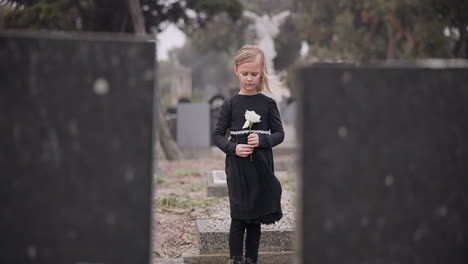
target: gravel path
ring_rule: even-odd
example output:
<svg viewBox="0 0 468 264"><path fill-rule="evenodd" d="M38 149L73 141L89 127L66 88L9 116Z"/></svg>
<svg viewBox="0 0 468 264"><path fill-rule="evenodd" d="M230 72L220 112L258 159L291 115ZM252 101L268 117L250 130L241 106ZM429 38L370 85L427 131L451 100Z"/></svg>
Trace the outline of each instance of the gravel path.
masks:
<svg viewBox="0 0 468 264"><path fill-rule="evenodd" d="M158 160L158 175L155 179L155 198L171 197L180 203L182 201L200 201L192 206L187 207L175 206L160 206L156 207L156 203L153 204L153 255L157 261L164 261L156 258L179 258L183 252L197 252L197 235L195 219L212 219L213 225L212 230L227 231L230 225L230 219L229 202L227 198L221 199L214 204L207 201L203 202L207 192L205 171L224 168L224 154L214 149L211 156L207 154L205 158L174 161ZM290 230L295 228L295 193L291 187L295 181L294 175L290 178L286 178L283 186L282 206L284 217L274 225L263 225L262 229L276 229ZM286 170L291 167L293 175L294 167L289 165L295 157L288 154L275 156L275 164L284 166L275 166L279 170Z"/></svg>
<svg viewBox="0 0 468 264"><path fill-rule="evenodd" d="M284 229L295 229L295 203L293 193L283 190L282 199L281 201L283 213L283 218L279 221L272 225L262 225L262 229L269 229L273 230ZM207 227L211 228L217 231L227 231L229 228L231 219L230 217L229 202L230 201L227 200L207 209L212 214L207 218L214 221L210 221Z"/></svg>

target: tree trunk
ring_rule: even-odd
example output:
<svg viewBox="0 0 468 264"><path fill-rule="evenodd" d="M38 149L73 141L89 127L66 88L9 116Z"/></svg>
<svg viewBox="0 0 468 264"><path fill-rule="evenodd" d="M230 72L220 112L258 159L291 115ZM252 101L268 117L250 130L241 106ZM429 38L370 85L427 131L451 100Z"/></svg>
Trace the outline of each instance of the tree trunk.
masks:
<svg viewBox="0 0 468 264"><path fill-rule="evenodd" d="M390 37L390 39L388 42L387 51L387 55L386 60L388 61L392 61L395 59L396 55L397 48L397 44L399 40L402 36L401 32L397 32L394 36Z"/></svg>
<svg viewBox="0 0 468 264"><path fill-rule="evenodd" d="M460 35L460 36L455 46L455 56L459 58L468 58L467 49L468 49L467 45L468 39L468 34L466 28L468 26L464 25L462 25L458 27L458 28Z"/></svg>
<svg viewBox="0 0 468 264"><path fill-rule="evenodd" d="M158 111L158 116L159 122L158 131L160 146L161 146L167 160L178 160L182 158L182 154L178 146L173 139L171 134L170 133L167 123L164 118L161 110Z"/></svg>
<svg viewBox="0 0 468 264"><path fill-rule="evenodd" d="M155 107L155 110L158 114L158 126L157 131L159 143L163 150L165 155L168 160L177 160L183 158L180 150L171 135L169 131L167 123L163 117L161 109ZM134 30L137 34L146 34L144 19L140 6L139 0L128 0L128 4L133 24Z"/></svg>

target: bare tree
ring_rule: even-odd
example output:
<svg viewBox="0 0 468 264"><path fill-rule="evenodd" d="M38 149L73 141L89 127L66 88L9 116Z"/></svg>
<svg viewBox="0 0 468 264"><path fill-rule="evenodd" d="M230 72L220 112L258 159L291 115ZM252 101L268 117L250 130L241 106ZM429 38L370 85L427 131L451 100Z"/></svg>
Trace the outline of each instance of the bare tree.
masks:
<svg viewBox="0 0 468 264"><path fill-rule="evenodd" d="M163 151L165 155L168 160L177 160L183 157L180 150L171 135L169 131L167 123L163 117L161 109L154 109L158 114L158 124L157 129L158 139ZM128 4L133 24L134 30L137 34L144 35L146 34L145 26L144 17L142 13L140 5L139 0L128 0Z"/></svg>

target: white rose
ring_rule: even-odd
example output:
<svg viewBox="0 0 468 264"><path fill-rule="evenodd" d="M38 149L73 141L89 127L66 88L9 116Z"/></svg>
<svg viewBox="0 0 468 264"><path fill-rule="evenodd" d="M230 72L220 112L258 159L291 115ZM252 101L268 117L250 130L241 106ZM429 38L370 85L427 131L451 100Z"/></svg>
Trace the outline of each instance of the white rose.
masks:
<svg viewBox="0 0 468 264"><path fill-rule="evenodd" d="M244 129L248 127L249 127L250 123L257 123L261 122L260 118L262 117L254 112L256 111L250 111L246 110L245 115L246 122L244 124L242 128Z"/></svg>

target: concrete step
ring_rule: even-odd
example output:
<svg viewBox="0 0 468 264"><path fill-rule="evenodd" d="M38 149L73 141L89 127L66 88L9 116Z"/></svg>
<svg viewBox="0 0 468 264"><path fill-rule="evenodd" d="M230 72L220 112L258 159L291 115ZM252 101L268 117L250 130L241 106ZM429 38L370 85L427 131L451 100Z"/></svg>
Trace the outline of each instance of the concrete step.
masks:
<svg viewBox="0 0 468 264"><path fill-rule="evenodd" d="M229 252L228 237L229 229L228 231L229 225L226 221L213 219L207 220L199 220L201 219L195 221L198 232L199 246L198 244L200 254L215 253L222 253ZM279 225L273 226L268 226L262 225L262 232L259 251L275 252L290 251L293 249L293 243L295 235L294 229L289 226L284 227Z"/></svg>
<svg viewBox="0 0 468 264"><path fill-rule="evenodd" d="M183 258L156 258L153 260L153 264L184 264L186 263Z"/></svg>
<svg viewBox="0 0 468 264"><path fill-rule="evenodd" d="M228 191L227 186L226 175L224 170L212 170L207 173L207 196L210 197L224 197L228 196ZM287 172L285 171L276 171L275 176L279 178L286 178L287 176Z"/></svg>
<svg viewBox="0 0 468 264"><path fill-rule="evenodd" d="M195 254L191 255L189 254L183 255L186 264L225 264L229 259L229 253L212 253L210 254ZM259 252L259 264L289 264L296 263L295 258L296 260L296 254L292 251L284 251L280 252Z"/></svg>

